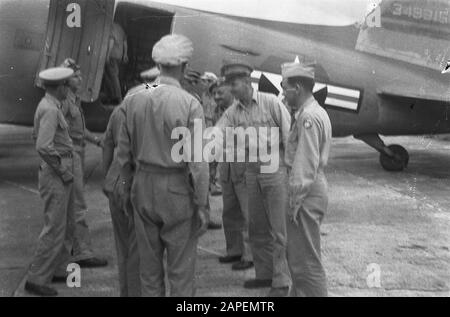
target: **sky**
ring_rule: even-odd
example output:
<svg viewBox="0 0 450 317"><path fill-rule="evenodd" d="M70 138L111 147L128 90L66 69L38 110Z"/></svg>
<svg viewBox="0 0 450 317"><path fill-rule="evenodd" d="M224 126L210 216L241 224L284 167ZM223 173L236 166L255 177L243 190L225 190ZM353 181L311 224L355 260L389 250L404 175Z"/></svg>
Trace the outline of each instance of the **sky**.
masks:
<svg viewBox="0 0 450 317"><path fill-rule="evenodd" d="M220 13L235 16L293 23L310 24L331 25L340 26L353 24L362 20L371 3L380 1L378 0L155 0L158 2L175 5L216 13Z"/></svg>

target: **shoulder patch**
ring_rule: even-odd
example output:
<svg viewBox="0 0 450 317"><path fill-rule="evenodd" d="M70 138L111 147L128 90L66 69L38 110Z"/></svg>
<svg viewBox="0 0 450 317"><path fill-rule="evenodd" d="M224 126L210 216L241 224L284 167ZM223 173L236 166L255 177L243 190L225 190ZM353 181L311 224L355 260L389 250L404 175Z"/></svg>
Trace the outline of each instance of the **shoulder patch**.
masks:
<svg viewBox="0 0 450 317"><path fill-rule="evenodd" d="M310 129L313 125L312 120L310 119L305 119L303 122L303 127L306 129Z"/></svg>

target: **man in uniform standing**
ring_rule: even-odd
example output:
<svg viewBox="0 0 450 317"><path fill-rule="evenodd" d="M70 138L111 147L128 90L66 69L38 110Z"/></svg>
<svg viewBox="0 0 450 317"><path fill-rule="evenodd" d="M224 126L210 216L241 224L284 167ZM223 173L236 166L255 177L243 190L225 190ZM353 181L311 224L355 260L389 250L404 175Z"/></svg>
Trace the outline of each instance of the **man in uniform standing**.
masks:
<svg viewBox="0 0 450 317"><path fill-rule="evenodd" d="M202 82L201 75L198 71L188 68L185 72L183 79L181 81L181 85L183 89L184 89L200 102L202 106L205 119L205 123L206 127L212 127L212 117L208 118L207 112L205 108L204 99L202 98L205 88ZM215 181L216 170L215 166L217 165L215 161L209 164L210 172L210 183L209 187L210 193L213 193L211 185L213 178ZM222 228L222 224L211 217L210 217L208 229L213 230L218 230ZM208 198L207 207L210 211L210 199L208 194ZM217 191L214 191L214 194L217 195Z"/></svg>
<svg viewBox="0 0 450 317"><path fill-rule="evenodd" d="M103 267L107 265L107 260L95 256L93 251L89 228L87 222L86 215L88 210L84 194L84 187L85 147L87 141L100 147L101 145L101 139L86 129L84 115L81 106L81 99L77 94L81 88L81 84L82 80L80 68L73 59L67 58L61 66L69 68L73 70L75 74L68 80L69 88L67 98L62 104L62 110L69 127L69 133L73 143L74 149L74 182L73 186L75 221L75 231L73 245L73 256L72 261L78 264L82 267L88 268Z"/></svg>
<svg viewBox="0 0 450 317"><path fill-rule="evenodd" d="M120 104L122 101L122 88L120 80L120 65L129 63L128 54L128 46L127 37L125 32L120 24L114 22L111 31L108 50L105 67L105 78L110 95L111 102L114 104Z"/></svg>
<svg viewBox="0 0 450 317"><path fill-rule="evenodd" d="M185 72L183 77L180 82L183 89L184 89L197 99L200 103L202 103L202 99L201 97L202 93L201 80L201 74L197 71L190 68L187 68ZM205 120L206 122L206 117Z"/></svg>
<svg viewBox="0 0 450 317"><path fill-rule="evenodd" d="M206 127L211 127L215 125L214 119L216 104L214 100L214 96L211 94L210 89L213 84L217 82L218 78L214 74L209 72L205 72L200 78L200 87L202 87L202 94L201 98L202 100L202 104L204 111Z"/></svg>
<svg viewBox="0 0 450 317"><path fill-rule="evenodd" d="M122 170L120 183L124 188L124 193L130 192L130 173L134 174L131 193L140 261L140 271L142 291L142 296L166 296L163 254L167 249L167 268L171 296L195 296L195 268L198 237L208 229L209 213L206 207L208 191L208 164L202 160L196 163L185 151L186 160L179 161L172 157L172 148L181 141L171 137L175 128L188 128L192 139L188 137L182 138L186 145L191 145L191 155L195 152L191 142L199 132L201 136L204 124L203 110L199 102L190 94L182 89L180 83L193 52L192 42L183 35L169 35L163 37L153 48L152 56L161 71L158 87L151 87L126 98L124 103L125 117L119 138L118 160ZM125 193L124 199L128 199Z"/></svg>
<svg viewBox="0 0 450 317"><path fill-rule="evenodd" d="M204 111L206 127L208 128L213 127L216 123L216 112L217 106L213 96L211 92L211 86L218 81L217 76L213 73L209 72L205 72L201 77L200 85L202 92L201 96L203 109ZM210 192L212 196L218 196L222 194L222 187L218 184L217 169L218 165L217 162L211 162L210 165Z"/></svg>
<svg viewBox="0 0 450 317"><path fill-rule="evenodd" d="M104 192L108 196L113 227L117 256L119 275L120 297L139 297L141 294L141 288L139 270L139 257L134 220L134 216L131 204L128 200L124 203L119 180L120 176L120 166L117 158L118 140L121 127L125 120L125 114L123 104L115 109L110 118L105 134L103 145L103 168L105 177ZM142 85L134 89L134 94L143 89Z"/></svg>
<svg viewBox="0 0 450 317"><path fill-rule="evenodd" d="M258 163L246 163L246 179L248 195L249 223L249 233L256 274L256 278L245 282L244 287L251 288L272 287L269 296L284 296L288 294L291 283L286 257L286 206L287 200L286 175L286 168L282 164L275 173L261 173L262 164L258 156ZM224 114L220 127L241 127L245 129L252 127L262 131L258 128L278 128L281 139L272 151L279 155L279 163L284 161L284 153L290 126L290 118L287 109L275 95L258 92L253 89L250 78L253 68L242 60L238 62L225 64L222 69L222 74L231 85L233 94L237 100ZM246 145L246 152L249 153L249 147L258 147L258 140L250 140ZM247 144L253 141L257 144Z"/></svg>
<svg viewBox="0 0 450 317"><path fill-rule="evenodd" d="M219 263L233 263L232 270L245 270L253 267L253 261L250 249L248 227L248 201L246 184L245 179L245 162L239 162L223 162L219 163L220 178L222 187L223 211L222 217L226 244L227 255L219 258ZM235 100L229 84L224 79L220 79L210 87L210 93L213 97L217 106L214 112L214 122L219 123L224 112L232 105ZM233 152L237 153L236 146Z"/></svg>
<svg viewBox="0 0 450 317"><path fill-rule="evenodd" d="M285 99L290 107L293 120L286 153L286 162L289 172L289 199L290 203L287 222L288 242L287 256L293 283L293 293L297 296L327 296L326 276L321 260L320 226L326 213L328 204L327 181L324 172L328 160L332 135L332 128L327 112L318 104L313 95L314 80L315 74L314 66L295 62L282 65L283 87Z"/></svg>
<svg viewBox="0 0 450 317"><path fill-rule="evenodd" d="M41 159L39 171L39 190L44 203L44 227L39 237L37 248L28 271L27 281L25 285L25 290L33 294L43 296L56 296L58 291L47 285L55 278L65 278L67 265L70 258L70 243L72 239L74 222L72 193L73 173L73 145L70 138L68 125L61 110L61 103L66 98L68 91L67 80L73 76L73 70L66 68L52 68L41 72L39 76L46 90L46 94L39 104L35 113L33 135L36 141L36 149Z"/></svg>

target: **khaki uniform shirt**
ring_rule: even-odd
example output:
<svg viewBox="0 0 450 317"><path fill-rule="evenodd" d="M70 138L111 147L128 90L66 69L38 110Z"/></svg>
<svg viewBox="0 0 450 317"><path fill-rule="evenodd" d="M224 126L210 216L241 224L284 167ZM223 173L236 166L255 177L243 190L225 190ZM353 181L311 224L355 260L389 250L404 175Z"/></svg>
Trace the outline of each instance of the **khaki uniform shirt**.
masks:
<svg viewBox="0 0 450 317"><path fill-rule="evenodd" d="M112 193L115 185L120 175L120 166L117 157L117 151L121 126L125 119L124 106L119 106L112 113L108 123L103 142L105 148L109 148L114 149L114 155L113 160L106 175L104 188L107 193Z"/></svg>
<svg viewBox="0 0 450 317"><path fill-rule="evenodd" d="M219 121L216 126L222 129L229 127L241 127L245 129L252 127L258 128L263 127L268 128L269 134L272 127L279 128L279 144L275 144L278 148L280 157L279 163L283 165L284 159L284 152L286 148L289 134L290 124L290 115L285 105L273 94L264 93L253 90L252 103L248 106L243 105L242 103L236 100L233 105L227 109ZM245 140L246 156L246 161L249 160L249 144L251 142L254 146L258 146L258 140L254 140L250 139L248 143ZM268 134L267 142L269 145L270 135ZM275 149L268 149L268 153Z"/></svg>
<svg viewBox="0 0 450 317"><path fill-rule="evenodd" d="M207 92L205 92L202 97L202 104L204 112L206 125L207 127L211 127L215 125L216 121L214 120L215 118L215 110L218 108L215 102L213 97Z"/></svg>
<svg viewBox="0 0 450 317"><path fill-rule="evenodd" d="M171 169L175 168L184 169L189 168L192 175L194 185L195 203L199 206L206 206L209 183L209 176L208 165L205 161L195 162L191 157L191 162L175 162L172 157L172 148L181 141L172 137L172 133L175 128L186 127L194 140L194 134L202 135L202 131L194 131L194 121L199 119L201 130L204 126L204 119L202 107L194 97L182 89L179 82L172 78L160 76L159 80L160 85L155 88L151 87L131 95L124 100L123 104L125 116L125 121L121 128L119 139L118 160L121 168L134 164L151 165ZM192 155L194 155L194 146L191 146Z"/></svg>
<svg viewBox="0 0 450 317"><path fill-rule="evenodd" d="M71 91L69 91L67 98L62 104L62 110L64 114L66 121L69 126L69 132L74 144L75 151L81 151L85 145L85 140L92 143L96 143L100 140L89 131L86 128L85 124L85 120L83 112L81 108L81 100L76 94Z"/></svg>
<svg viewBox="0 0 450 317"><path fill-rule="evenodd" d="M245 163L233 162L234 163L224 162L219 163L220 177L221 181L225 183L231 182L238 183L244 180L246 168ZM217 106L214 112L214 123L219 122L226 110L226 109ZM235 153L237 153L237 149L235 147ZM234 144L237 145L237 143Z"/></svg>
<svg viewBox="0 0 450 317"><path fill-rule="evenodd" d="M310 191L310 189L316 180L318 174L322 172L327 165L329 156L332 136L332 126L328 114L317 102L312 96L299 111L295 115L296 120L293 125L289 138L285 159L289 172L289 179L290 193L296 196L296 201L301 202L306 198Z"/></svg>
<svg viewBox="0 0 450 317"><path fill-rule="evenodd" d="M39 104L35 113L33 132L33 136L36 141L36 150L45 162L46 162L56 171L61 171L61 166L60 164L62 156L73 153L73 144L69 134L69 128L67 123L61 110L61 102L51 95L47 93Z"/></svg>

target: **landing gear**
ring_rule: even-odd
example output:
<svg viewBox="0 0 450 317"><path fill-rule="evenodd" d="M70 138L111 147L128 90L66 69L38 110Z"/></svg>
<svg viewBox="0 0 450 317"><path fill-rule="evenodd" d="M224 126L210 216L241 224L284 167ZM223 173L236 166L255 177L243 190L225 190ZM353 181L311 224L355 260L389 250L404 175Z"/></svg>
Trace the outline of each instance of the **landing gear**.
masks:
<svg viewBox="0 0 450 317"><path fill-rule="evenodd" d="M380 163L383 168L388 171L403 171L407 166L409 162L409 155L406 149L399 145L391 145L387 148L394 154L393 158L384 153L380 151Z"/></svg>
<svg viewBox="0 0 450 317"><path fill-rule="evenodd" d="M408 166L409 160L409 155L407 150L403 147L399 145L392 145L386 146L385 144L378 134L370 134L366 135L355 135L354 137L364 142L373 148L377 150L380 154L380 163L383 168L387 171L396 172L402 171Z"/></svg>

